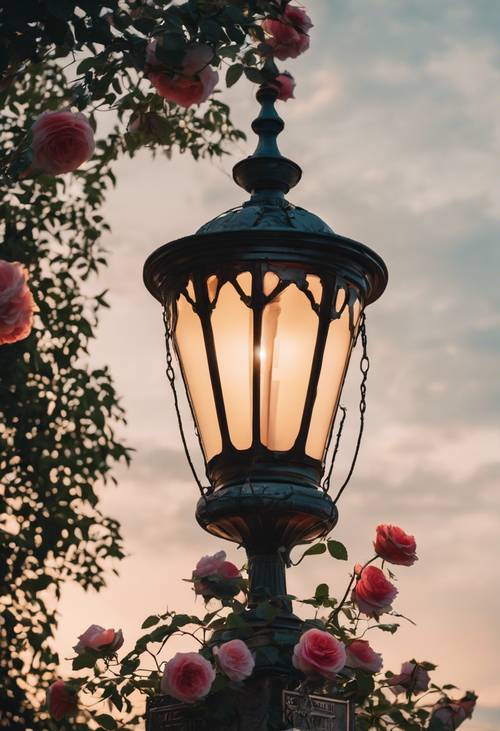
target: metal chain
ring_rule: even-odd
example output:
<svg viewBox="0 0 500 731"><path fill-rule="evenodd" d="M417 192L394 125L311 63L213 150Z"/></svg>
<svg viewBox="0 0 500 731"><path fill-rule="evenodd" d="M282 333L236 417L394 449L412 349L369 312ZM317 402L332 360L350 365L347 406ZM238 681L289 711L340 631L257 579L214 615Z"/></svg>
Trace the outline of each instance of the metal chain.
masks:
<svg viewBox="0 0 500 731"><path fill-rule="evenodd" d="M166 358L166 375L172 390L175 410L177 418L179 430L184 450L188 463L201 495L205 497L207 489L203 487L202 483L198 476L188 448L183 426L175 383L175 371L173 365L173 359L171 347L172 335L169 324L167 309L165 305L163 312L163 317L165 328ZM195 429L197 436L199 437L197 429Z"/></svg>
<svg viewBox="0 0 500 731"><path fill-rule="evenodd" d="M328 493L330 486L330 482L336 458L339 448L347 413L347 408L341 405L339 407L342 412L342 415L338 431L336 437L335 445L330 462L329 470L324 480L323 479L322 487L325 493Z"/></svg>
<svg viewBox="0 0 500 731"><path fill-rule="evenodd" d="M358 457L364 430L366 406L366 385L370 364L367 350L366 317L363 312L360 329L362 348L362 355L360 361L360 369L362 376L360 387L360 402L359 406L360 416L360 425L355 449L350 469L346 477L333 502L337 503L351 479Z"/></svg>
<svg viewBox="0 0 500 731"><path fill-rule="evenodd" d="M360 425L354 453L349 471L333 502L335 504L337 503L349 483L355 468L360 449L365 423L366 401L366 396L367 390L366 386L370 364L367 347L366 320L365 314L363 312L359 333L361 337L362 351L360 362L360 371L362 375L360 386L360 401L359 405L360 419ZM325 492L329 490L329 482L333 467L333 462L336 456L346 414L344 409L343 417L337 437L337 441L332 459L328 476Z"/></svg>

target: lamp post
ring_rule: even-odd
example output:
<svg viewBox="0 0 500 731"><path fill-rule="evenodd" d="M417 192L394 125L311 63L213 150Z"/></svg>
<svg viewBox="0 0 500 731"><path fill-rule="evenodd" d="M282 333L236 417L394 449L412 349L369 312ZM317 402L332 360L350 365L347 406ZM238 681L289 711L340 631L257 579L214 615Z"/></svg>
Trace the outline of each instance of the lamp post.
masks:
<svg viewBox="0 0 500 731"><path fill-rule="evenodd" d="M277 93L272 87L261 87L256 96L262 108L252 127L259 139L255 154L236 164L232 173L236 183L250 194L250 200L205 224L196 234L166 244L149 256L144 269L145 285L164 307L169 381L174 385L173 357L177 356L205 462L208 487L197 478L201 494L196 510L197 522L208 532L244 546L248 554L249 582L248 621L253 630L253 642L271 643L274 632L286 631L300 636L301 626L287 598L285 571L292 547L328 535L338 520L337 506L321 484L328 447L352 348L364 323L364 309L381 295L387 283L387 271L382 259L365 245L334 233L320 218L288 202L284 196L301 180L300 166L280 154L276 140L284 125L274 109ZM272 624L264 628L253 610L264 595L281 598L281 611ZM272 663L259 669L262 674L291 672L291 668L275 668ZM184 446L185 440L176 394L175 400Z"/></svg>

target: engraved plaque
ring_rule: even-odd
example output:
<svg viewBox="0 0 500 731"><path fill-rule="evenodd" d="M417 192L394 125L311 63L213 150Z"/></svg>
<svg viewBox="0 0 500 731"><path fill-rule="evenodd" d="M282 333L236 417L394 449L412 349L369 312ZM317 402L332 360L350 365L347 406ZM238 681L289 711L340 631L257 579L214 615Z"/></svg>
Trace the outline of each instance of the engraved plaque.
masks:
<svg viewBox="0 0 500 731"><path fill-rule="evenodd" d="M354 727L353 709L349 701L325 696L302 694L290 691L283 691L283 713L284 721L290 724L290 731L351 731Z"/></svg>
<svg viewBox="0 0 500 731"><path fill-rule="evenodd" d="M148 701L147 712L147 731L198 731L203 727L193 717L191 708L184 704L178 703L168 696L156 696Z"/></svg>

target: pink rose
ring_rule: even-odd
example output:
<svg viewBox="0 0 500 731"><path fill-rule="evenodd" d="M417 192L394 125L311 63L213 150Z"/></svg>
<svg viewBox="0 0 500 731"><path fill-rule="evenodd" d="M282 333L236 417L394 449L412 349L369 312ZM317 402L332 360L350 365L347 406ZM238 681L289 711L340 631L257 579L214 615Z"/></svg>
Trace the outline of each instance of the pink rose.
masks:
<svg viewBox="0 0 500 731"><path fill-rule="evenodd" d="M391 525L381 524L376 528L376 539L374 543L375 552L384 560L392 564L410 566L414 564L418 559L416 552L416 543L414 537L406 534L400 527Z"/></svg>
<svg viewBox="0 0 500 731"><path fill-rule="evenodd" d="M303 8L289 5L287 5L285 12L279 19L273 19L269 18L263 21L262 27L268 37L266 38L265 43L271 50L272 55L282 60L290 58L295 58L308 49L311 41L307 32L314 26Z"/></svg>
<svg viewBox="0 0 500 731"><path fill-rule="evenodd" d="M219 79L218 73L208 65L214 55L212 49L207 45L199 44L187 50L183 59L181 72L168 72L156 55L155 51L157 43L154 39L147 47L146 58L149 69L147 73L148 78L160 96L187 108L194 104L199 104L207 100L212 93Z"/></svg>
<svg viewBox="0 0 500 731"><path fill-rule="evenodd" d="M213 575L218 575L220 570L226 559L226 555L225 551L220 551L212 555L203 556L198 562L193 572L193 578L201 578Z"/></svg>
<svg viewBox="0 0 500 731"><path fill-rule="evenodd" d="M329 633L318 629L310 629L303 634L295 646L292 660L294 667L306 674L318 674L333 681L337 672L343 668L346 662L346 653L344 644Z"/></svg>
<svg viewBox="0 0 500 731"><path fill-rule="evenodd" d="M374 651L370 646L368 641L362 640L354 640L346 647L347 659L346 663L348 667L362 669L375 674L381 670L383 663L382 656Z"/></svg>
<svg viewBox="0 0 500 731"><path fill-rule="evenodd" d="M91 625L83 634L79 636L79 642L73 648L77 654L81 654L87 651L94 651L106 655L113 655L123 644L124 640L122 630L106 629L98 625Z"/></svg>
<svg viewBox="0 0 500 731"><path fill-rule="evenodd" d="M218 647L214 647L213 652L216 656L221 669L230 680L237 682L244 680L252 674L255 664L254 657L244 642L238 639L234 639L225 643Z"/></svg>
<svg viewBox="0 0 500 731"><path fill-rule="evenodd" d="M53 175L74 171L92 156L95 146L93 130L86 117L80 113L74 113L68 110L42 113L32 126L32 146L34 167Z"/></svg>
<svg viewBox="0 0 500 731"><path fill-rule="evenodd" d="M73 689L62 680L58 680L51 684L47 691L47 704L50 715L57 721L59 721L75 712L77 708L77 694Z"/></svg>
<svg viewBox="0 0 500 731"><path fill-rule="evenodd" d="M363 569L352 593L352 599L362 613L370 617L377 617L381 614L390 610L392 602L398 593L397 589L391 582L387 580L382 570L373 566L368 566Z"/></svg>
<svg viewBox="0 0 500 731"><path fill-rule="evenodd" d="M209 661L197 653L191 652L189 653L177 653L165 666L161 683L162 692L186 703L193 703L205 697L209 692L215 677L215 672Z"/></svg>
<svg viewBox="0 0 500 731"><path fill-rule="evenodd" d="M272 85L272 86L276 88L278 92L278 99L285 102L294 97L294 91L296 84L293 76L288 72L284 72L277 76Z"/></svg>
<svg viewBox="0 0 500 731"><path fill-rule="evenodd" d="M0 345L14 343L27 337L31 331L35 306L32 295L27 285L27 272L20 263L0 260Z"/></svg>
<svg viewBox="0 0 500 731"><path fill-rule="evenodd" d="M424 668L417 664L412 662L406 662L402 664L400 674L390 678L389 683L393 692L397 695L406 691L418 694L427 690L429 685L430 679L429 673Z"/></svg>

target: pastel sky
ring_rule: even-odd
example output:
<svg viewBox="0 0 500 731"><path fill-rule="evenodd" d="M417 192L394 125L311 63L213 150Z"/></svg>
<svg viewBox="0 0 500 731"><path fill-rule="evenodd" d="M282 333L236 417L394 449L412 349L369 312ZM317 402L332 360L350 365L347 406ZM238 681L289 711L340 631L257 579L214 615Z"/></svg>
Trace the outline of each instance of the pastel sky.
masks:
<svg viewBox="0 0 500 731"><path fill-rule="evenodd" d="M385 668L397 671L401 662L415 656L438 663L435 679L478 691L481 703L467 731L497 731L500 726L500 568L500 324L499 163L500 141L500 1L490 0L306 0L314 25L309 53L283 65L297 77L296 99L279 107L287 125L281 149L303 167L305 177L290 199L323 217L337 232L368 243L384 257L391 275L387 293L367 311L371 370L369 377L367 427L357 470L340 506L341 517L334 536L348 545L351 563L369 558L375 526L381 522L397 523L417 537L419 560L415 567L399 569L397 610L415 619L394 637L382 634L371 641L384 656ZM104 510L121 520L129 557L122 563L119 579L110 573L108 588L96 596L69 585L60 604L59 651L67 658L76 636L92 622L122 628L131 645L145 616L166 607L193 610L194 602L189 584L184 583L200 555L225 548L233 561L242 564L243 554L202 532L193 519L197 493L183 455L166 378L160 308L142 286L142 265L148 253L165 242L192 232L207 220L244 199L229 177L232 165L254 147L253 134L222 161L196 163L186 156L152 161L147 153L118 165L118 186L109 197L106 213L114 231L107 239L112 265L97 286L110 286L111 310L104 312L91 363L109 364L130 419L123 436L137 451L130 470L119 470L119 486L102 492ZM333 592L343 592L350 566L322 558L311 558L289 573L289 591L308 597L320 581L328 581ZM344 397L350 421L337 474L339 482L350 459L356 425L357 359L355 352ZM243 81L222 96L231 104L235 121L246 131L256 111L253 86Z"/></svg>

